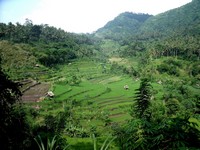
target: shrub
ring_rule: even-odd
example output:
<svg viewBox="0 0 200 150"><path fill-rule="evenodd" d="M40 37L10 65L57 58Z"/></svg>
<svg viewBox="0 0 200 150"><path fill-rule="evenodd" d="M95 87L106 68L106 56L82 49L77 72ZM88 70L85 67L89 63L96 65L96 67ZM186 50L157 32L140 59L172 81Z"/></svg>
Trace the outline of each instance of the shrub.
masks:
<svg viewBox="0 0 200 150"><path fill-rule="evenodd" d="M200 74L200 64L199 63L195 63L194 65L193 63L191 70L191 74L194 76L196 76Z"/></svg>
<svg viewBox="0 0 200 150"><path fill-rule="evenodd" d="M166 73L170 75L172 75L179 76L180 74L178 69L177 66L175 66L167 64L162 64L158 66L157 69L160 73Z"/></svg>

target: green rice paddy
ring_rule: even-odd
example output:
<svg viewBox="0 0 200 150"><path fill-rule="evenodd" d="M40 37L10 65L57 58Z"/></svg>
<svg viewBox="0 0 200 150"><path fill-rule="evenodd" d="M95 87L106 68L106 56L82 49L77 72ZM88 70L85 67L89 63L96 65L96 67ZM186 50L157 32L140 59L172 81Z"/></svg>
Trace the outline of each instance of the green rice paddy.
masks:
<svg viewBox="0 0 200 150"><path fill-rule="evenodd" d="M135 90L139 88L140 83L141 82L127 75L115 74L110 73L109 71L103 72L102 64L94 61L88 60L79 60L64 66L59 66L57 73L55 75L58 77L52 79L52 89L55 97L48 101L45 106L45 101L42 102L45 107L51 107L50 111L47 112L57 112L63 109L63 105L67 103L77 103L73 108L73 112L76 118L85 124L87 124L86 129L93 125L97 127L100 131L104 130L105 126L105 116L107 117L106 120L110 123L122 123L131 118L129 111L133 103L134 96L135 94ZM155 96L155 98L160 98L162 95L162 85L155 83L152 86L158 91ZM72 80L72 76L76 76L75 80L79 80L79 83L75 84L71 84ZM108 62L107 64L103 64L108 71L110 66ZM129 88L125 91L124 87L127 84ZM48 105L48 102L52 104Z"/></svg>

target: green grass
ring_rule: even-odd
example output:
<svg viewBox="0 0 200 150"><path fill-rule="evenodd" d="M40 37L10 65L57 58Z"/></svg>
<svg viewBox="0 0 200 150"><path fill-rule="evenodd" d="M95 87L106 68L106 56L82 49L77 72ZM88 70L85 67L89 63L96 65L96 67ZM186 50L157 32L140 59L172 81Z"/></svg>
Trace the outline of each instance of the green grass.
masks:
<svg viewBox="0 0 200 150"><path fill-rule="evenodd" d="M67 137L68 142L70 146L69 148L72 150L93 150L93 143L92 138L83 138L85 139L81 138L71 138Z"/></svg>
<svg viewBox="0 0 200 150"><path fill-rule="evenodd" d="M132 117L128 114L122 114L124 115L119 115L116 117L111 117L111 121L114 122L122 123L127 120L130 120L131 118Z"/></svg>
<svg viewBox="0 0 200 150"><path fill-rule="evenodd" d="M70 148L69 146L70 150L94 150L94 143L92 137L90 138L67 138L68 140L68 142L70 146ZM99 138L96 138L97 144L97 149L100 149L107 137L103 137ZM115 144L114 146L114 142L112 142L110 146L110 149L115 150L119 150L119 149Z"/></svg>

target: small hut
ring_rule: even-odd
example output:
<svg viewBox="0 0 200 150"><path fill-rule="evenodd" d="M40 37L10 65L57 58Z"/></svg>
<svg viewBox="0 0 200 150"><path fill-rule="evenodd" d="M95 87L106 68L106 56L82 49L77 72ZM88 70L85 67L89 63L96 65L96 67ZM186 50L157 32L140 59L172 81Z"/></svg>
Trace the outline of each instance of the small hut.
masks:
<svg viewBox="0 0 200 150"><path fill-rule="evenodd" d="M126 84L124 87L125 90L128 90L129 88L128 84L127 86Z"/></svg>
<svg viewBox="0 0 200 150"><path fill-rule="evenodd" d="M50 97L51 98L55 96L53 92L52 91L48 91L50 92L47 92L47 97Z"/></svg>
<svg viewBox="0 0 200 150"><path fill-rule="evenodd" d="M35 67L40 67L40 65L38 64L36 64Z"/></svg>
<svg viewBox="0 0 200 150"><path fill-rule="evenodd" d="M162 81L160 80L156 83L161 84L162 84Z"/></svg>

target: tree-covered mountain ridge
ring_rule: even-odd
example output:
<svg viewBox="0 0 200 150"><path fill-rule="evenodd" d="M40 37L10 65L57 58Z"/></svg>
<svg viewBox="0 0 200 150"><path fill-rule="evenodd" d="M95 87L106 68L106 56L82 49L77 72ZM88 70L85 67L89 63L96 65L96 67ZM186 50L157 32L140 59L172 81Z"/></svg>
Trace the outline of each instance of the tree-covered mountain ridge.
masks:
<svg viewBox="0 0 200 150"><path fill-rule="evenodd" d="M195 34L199 33L200 28L199 23L200 25L200 1L198 0L193 0L193 1L189 3L178 8L173 9L157 15L148 19L141 27L140 30L140 32L148 33L149 32L158 32L163 35L170 35L170 34L175 32L181 34L187 34L189 33L194 35Z"/></svg>
<svg viewBox="0 0 200 150"><path fill-rule="evenodd" d="M132 36L133 34L137 33L138 30L145 21L153 15L145 14L141 13L137 13L126 12L119 14L114 20L110 21L103 27L97 30L95 34L96 36L101 37L108 39L110 38L114 39L118 39L123 38L128 36Z"/></svg>
<svg viewBox="0 0 200 150"><path fill-rule="evenodd" d="M167 36L175 33L180 35L181 34L193 34L197 35L200 31L200 1L198 0L193 0L193 1L182 6L165 12L159 14L154 16L146 14L139 13L139 14L128 12L123 13L118 16L113 20L109 22L103 27L97 30L95 34L97 36L98 36L111 39L115 39L124 38L137 35L141 35L150 36L154 35L159 36Z"/></svg>

